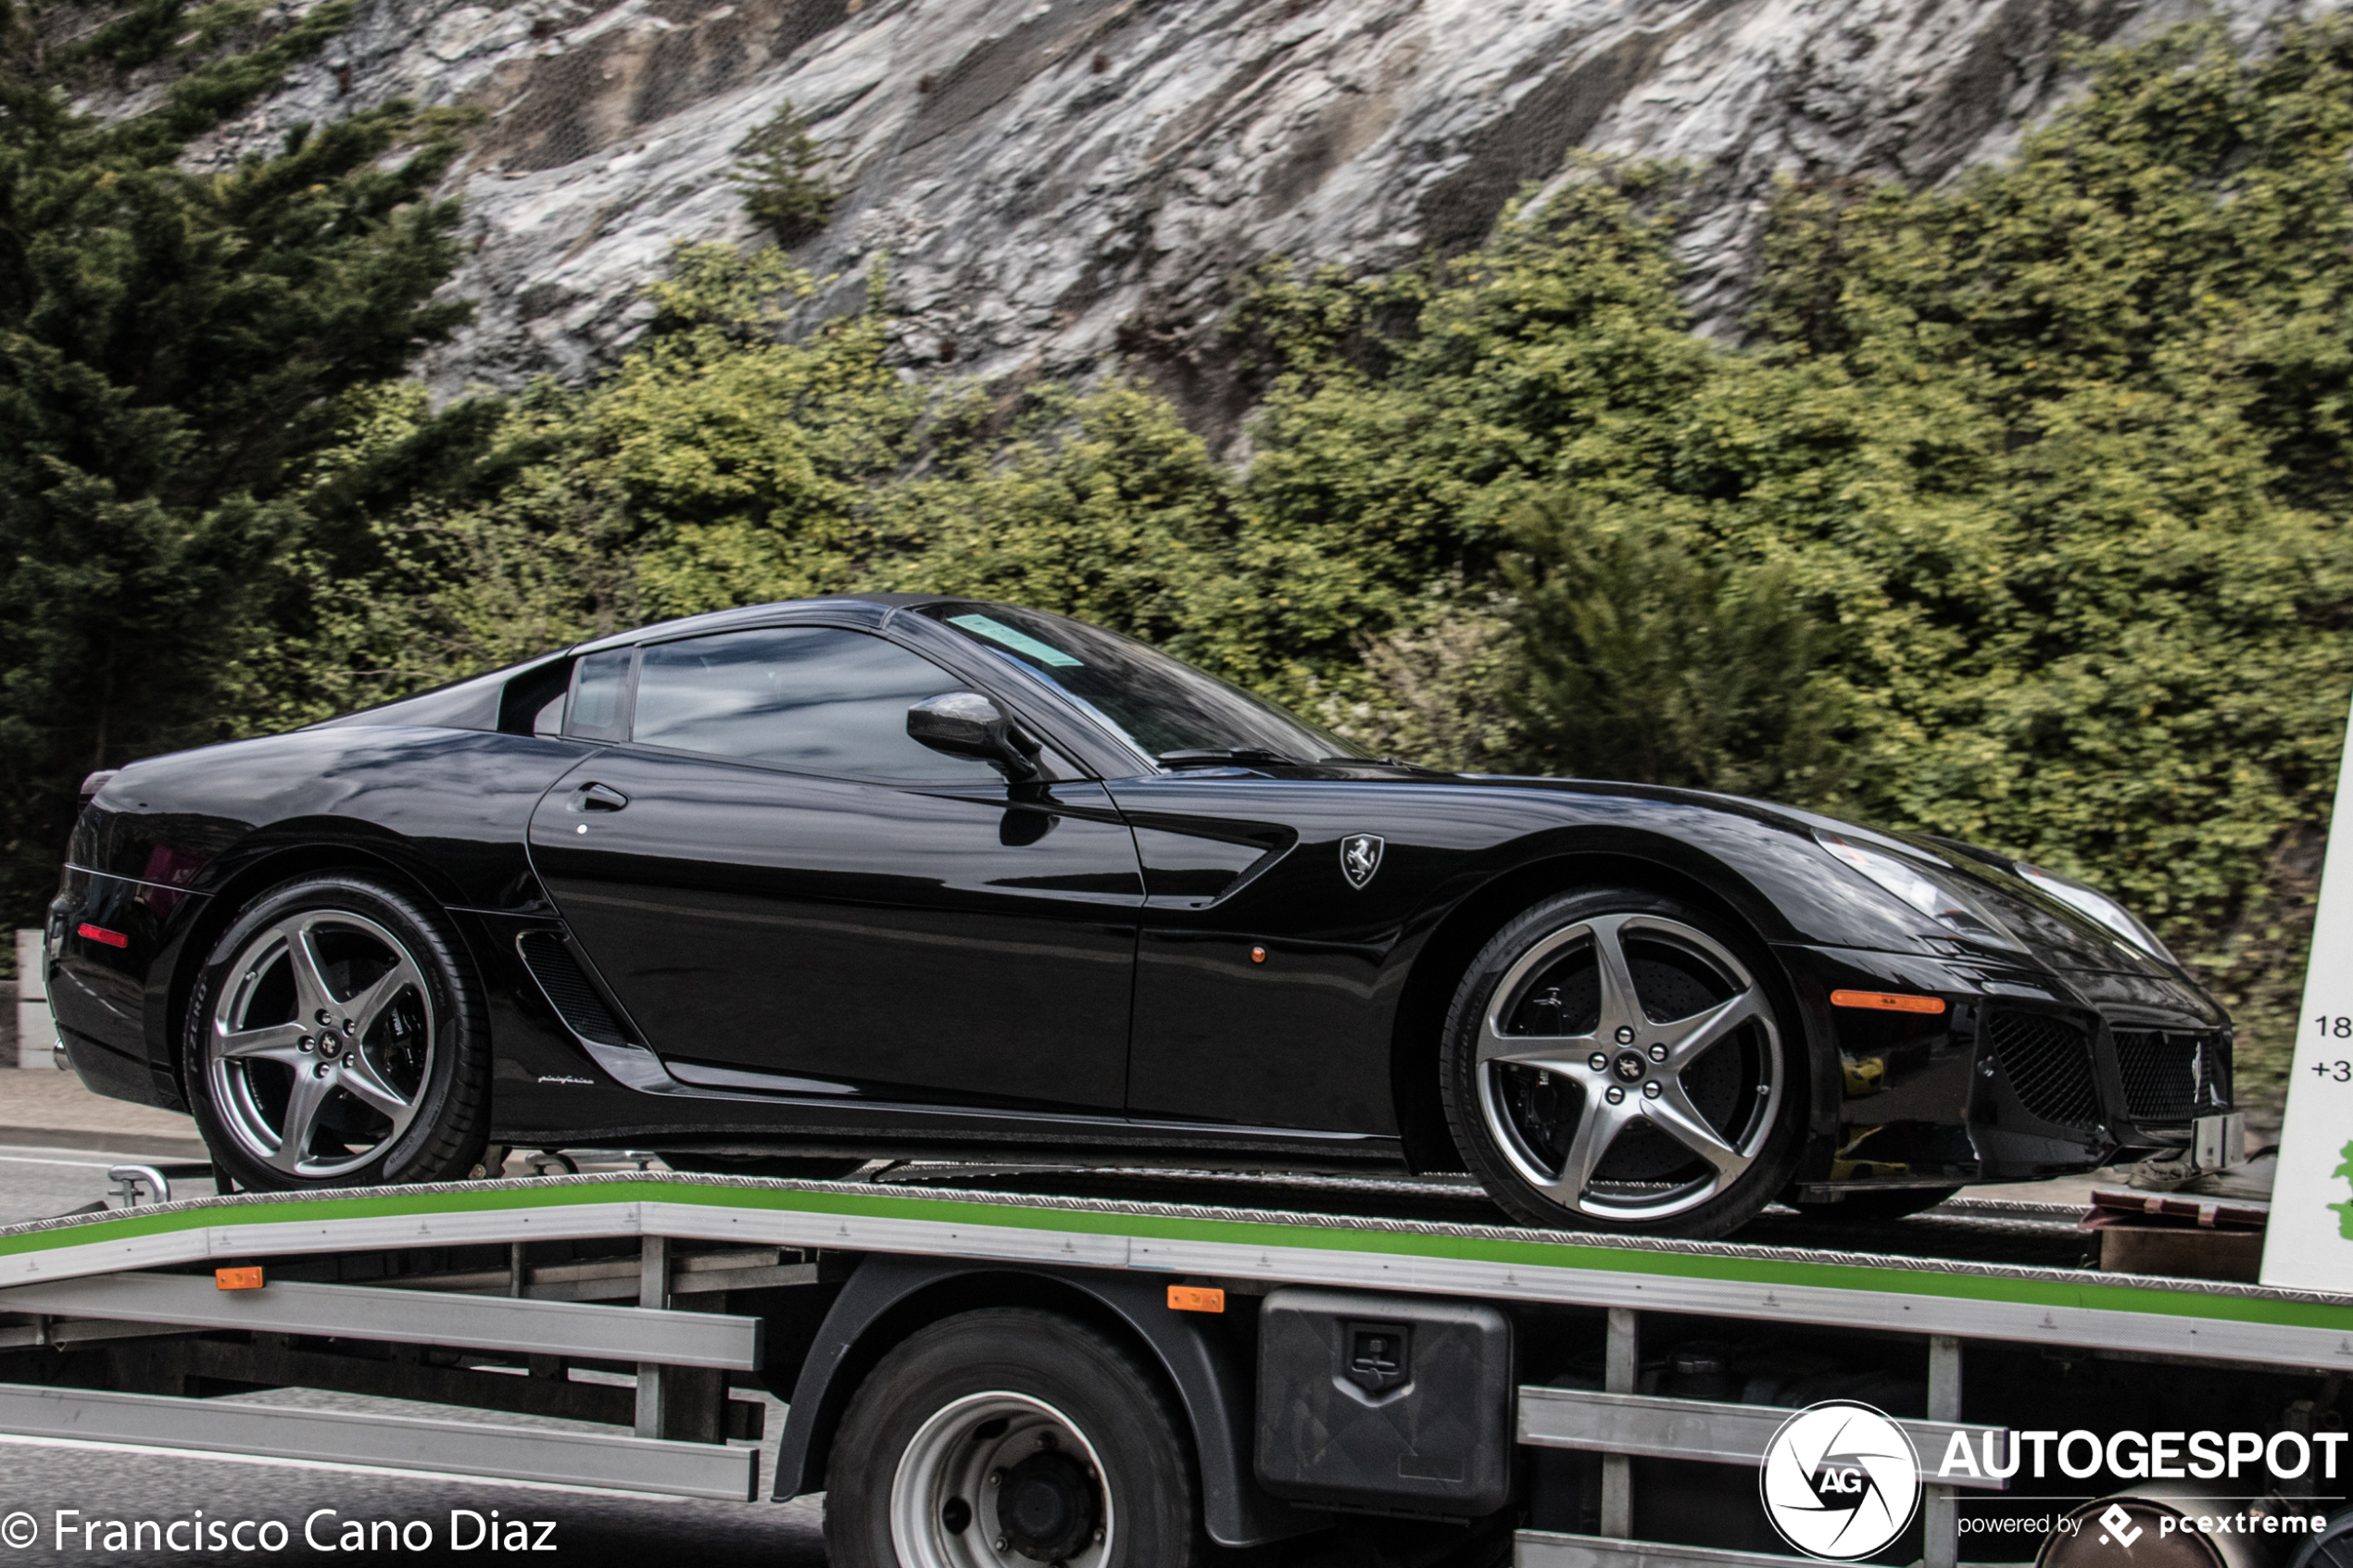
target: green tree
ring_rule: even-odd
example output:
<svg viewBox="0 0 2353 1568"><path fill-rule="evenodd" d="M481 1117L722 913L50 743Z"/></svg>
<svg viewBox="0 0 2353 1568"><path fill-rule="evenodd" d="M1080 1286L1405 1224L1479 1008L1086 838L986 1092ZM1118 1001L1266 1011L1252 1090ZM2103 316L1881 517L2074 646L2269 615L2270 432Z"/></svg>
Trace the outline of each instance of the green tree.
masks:
<svg viewBox="0 0 2353 1568"><path fill-rule="evenodd" d="M822 232L843 195L819 173L824 153L808 132L806 121L786 99L773 116L736 146L737 161L729 176L742 192L746 212L782 245L792 247Z"/></svg>
<svg viewBox="0 0 2353 1568"><path fill-rule="evenodd" d="M1690 334L1667 244L1672 232L1671 170L1598 167L1538 209L1507 209L1490 245L1455 261L1363 285L1324 271L1298 283L1264 276L1241 312L1245 329L1265 338L1283 367L1256 425L1247 498L1254 534L1314 557L1316 586L1276 629L1286 644L1343 665L1356 638L1403 622L1441 583L1491 583L1518 509L1564 483L1605 498L1652 488L1672 459L1689 401L1718 370L1722 353Z"/></svg>
<svg viewBox="0 0 2353 1568"><path fill-rule="evenodd" d="M218 734L225 696L270 605L281 557L315 521L306 504L306 464L337 440L350 394L391 375L464 319L465 307L429 299L454 265L455 207L424 199L457 150L450 119L396 105L290 133L278 150L209 176L178 163L192 140L233 115L346 22L347 6L329 4L258 43L225 46L263 31L258 6L147 0L65 45L66 13L0 0L0 892L21 924L49 891L83 771ZM167 74L170 82L144 111L108 121L71 108L69 97L136 65Z"/></svg>
<svg viewBox="0 0 2353 1568"><path fill-rule="evenodd" d="M1793 800L1818 797L1837 783L1837 709L1817 672L1831 638L1797 600L1787 568L1746 566L1700 554L1672 533L1601 521L1574 495L1554 495L1530 505L1516 522L1529 555L1506 560L1524 642L1524 680L1508 695L1529 771L1691 787Z"/></svg>

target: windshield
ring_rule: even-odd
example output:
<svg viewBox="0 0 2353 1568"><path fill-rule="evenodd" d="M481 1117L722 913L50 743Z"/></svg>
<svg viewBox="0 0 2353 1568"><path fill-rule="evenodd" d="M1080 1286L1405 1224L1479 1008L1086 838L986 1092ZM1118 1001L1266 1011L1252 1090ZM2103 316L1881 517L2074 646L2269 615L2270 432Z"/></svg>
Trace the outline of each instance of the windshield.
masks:
<svg viewBox="0 0 2353 1568"><path fill-rule="evenodd" d="M1223 761L1313 762L1362 759L1365 753L1273 704L1131 639L1059 616L996 605L950 604L923 610L1000 657L1016 662L1060 689L1079 709L1146 756L1166 762L1211 766Z"/></svg>

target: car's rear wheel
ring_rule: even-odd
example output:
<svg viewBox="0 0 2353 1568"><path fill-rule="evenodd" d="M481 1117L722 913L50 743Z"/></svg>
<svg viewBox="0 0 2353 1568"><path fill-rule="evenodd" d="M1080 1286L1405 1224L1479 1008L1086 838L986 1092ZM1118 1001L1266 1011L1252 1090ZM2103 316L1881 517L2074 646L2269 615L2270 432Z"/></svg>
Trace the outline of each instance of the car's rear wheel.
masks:
<svg viewBox="0 0 2353 1568"><path fill-rule="evenodd" d="M217 941L195 985L188 1012L183 1060L191 1108L216 1161L241 1187L279 1190L463 1178L484 1157L489 1115L487 1040L479 991L454 936L422 904L388 884L359 875L328 874L282 884L249 903Z"/></svg>
<svg viewBox="0 0 2353 1568"><path fill-rule="evenodd" d="M918 1331L886 1355L857 1390L836 1437L829 1464L825 1520L828 1560L837 1568L1021 1568L1057 1562L1071 1568L1186 1568L1202 1558L1193 1461L1175 1412L1145 1367L1126 1349L1075 1320L1032 1309L1006 1308L967 1311Z"/></svg>
<svg viewBox="0 0 2353 1568"><path fill-rule="evenodd" d="M1599 890L1551 897L1521 914L1487 944L1460 983L1447 1021L1441 1082L1450 1125L1466 1161L1503 1208L1529 1223L1692 1237L1720 1236L1746 1222L1782 1189L1797 1161L1806 1079L1802 1037L1787 1024L1764 957L1744 935L1677 900L1636 890Z"/></svg>

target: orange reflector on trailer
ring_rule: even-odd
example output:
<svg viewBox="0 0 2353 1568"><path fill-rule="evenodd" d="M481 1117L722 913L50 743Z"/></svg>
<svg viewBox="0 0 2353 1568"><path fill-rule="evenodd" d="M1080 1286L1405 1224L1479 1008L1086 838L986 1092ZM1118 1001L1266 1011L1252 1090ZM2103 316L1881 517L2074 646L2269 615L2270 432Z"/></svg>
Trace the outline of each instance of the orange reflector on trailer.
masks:
<svg viewBox="0 0 2353 1568"><path fill-rule="evenodd" d="M1854 1009L1889 1010L1940 1015L1947 1010L1944 998L1928 996L1871 992L1841 989L1831 992L1831 1002L1834 1007Z"/></svg>
<svg viewBox="0 0 2353 1568"><path fill-rule="evenodd" d="M264 1286L264 1270L258 1266L215 1269L216 1288L225 1291L259 1289Z"/></svg>
<svg viewBox="0 0 2353 1568"><path fill-rule="evenodd" d="M1167 1304L1171 1310L1214 1313L1222 1313L1225 1310L1225 1293L1222 1288L1179 1286L1167 1286Z"/></svg>
<svg viewBox="0 0 2353 1568"><path fill-rule="evenodd" d="M127 948L129 939L126 935L104 928L89 922L83 922L79 925L77 935L82 937L119 948Z"/></svg>

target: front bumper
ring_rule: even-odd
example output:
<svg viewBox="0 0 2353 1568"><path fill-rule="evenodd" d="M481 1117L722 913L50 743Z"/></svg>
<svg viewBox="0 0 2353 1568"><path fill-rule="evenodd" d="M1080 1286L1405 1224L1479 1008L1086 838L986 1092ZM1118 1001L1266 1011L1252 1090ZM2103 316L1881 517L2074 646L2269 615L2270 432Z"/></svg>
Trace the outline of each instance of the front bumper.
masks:
<svg viewBox="0 0 2353 1568"><path fill-rule="evenodd" d="M1783 951L1812 1029L1837 1051L1841 1081L1821 1119L1833 1132L1802 1182L1933 1185L2025 1179L2089 1172L2124 1151L2178 1149L2191 1144L2196 1122L2232 1110L2232 1033L2227 1016L2193 984L2169 975L2060 972L1852 949L1794 947ZM1864 1010L1831 1006L1837 989L1935 996L1947 1005L1940 1015Z"/></svg>

